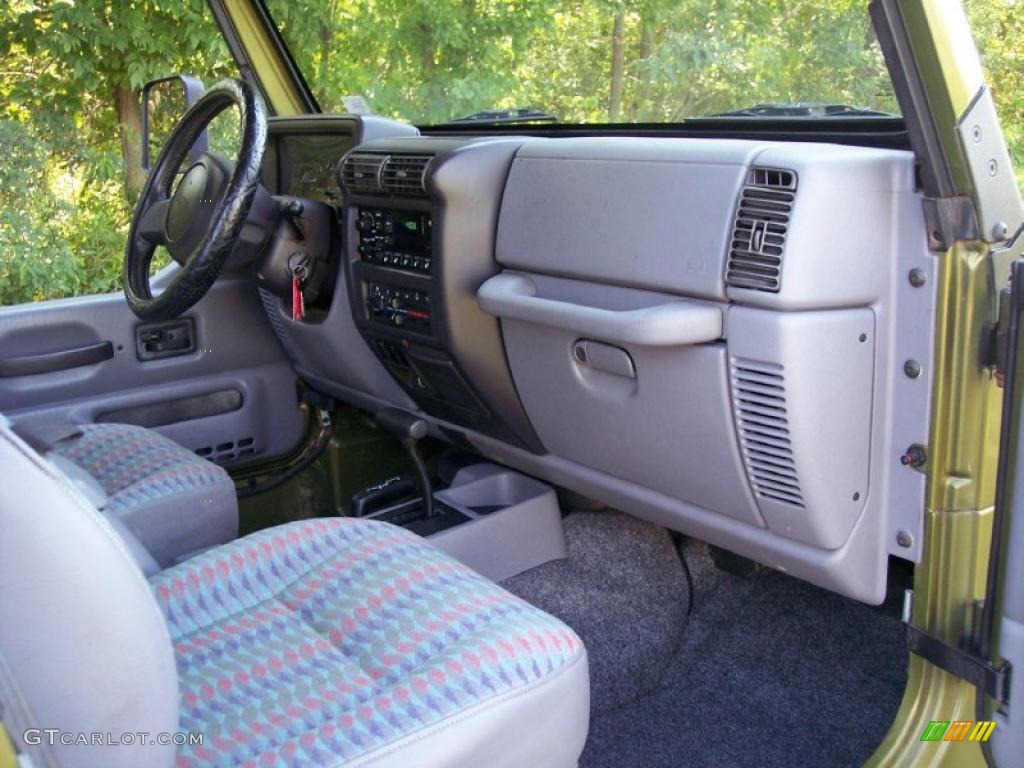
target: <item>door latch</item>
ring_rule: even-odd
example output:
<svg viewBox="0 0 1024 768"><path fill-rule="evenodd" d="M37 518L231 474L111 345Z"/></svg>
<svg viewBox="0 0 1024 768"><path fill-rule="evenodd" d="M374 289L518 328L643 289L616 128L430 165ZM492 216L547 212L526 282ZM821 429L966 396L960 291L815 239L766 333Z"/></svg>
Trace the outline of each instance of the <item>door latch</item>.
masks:
<svg viewBox="0 0 1024 768"><path fill-rule="evenodd" d="M140 361L145 361L187 354L196 350L195 341L194 324L192 318L185 318L165 323L140 325L136 327L136 342L137 356Z"/></svg>

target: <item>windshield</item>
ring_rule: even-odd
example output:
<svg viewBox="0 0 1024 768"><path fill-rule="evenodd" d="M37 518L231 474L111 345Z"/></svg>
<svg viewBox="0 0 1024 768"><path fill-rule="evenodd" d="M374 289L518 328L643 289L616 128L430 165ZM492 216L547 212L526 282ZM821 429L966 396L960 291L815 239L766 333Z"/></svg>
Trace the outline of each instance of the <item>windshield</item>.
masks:
<svg viewBox="0 0 1024 768"><path fill-rule="evenodd" d="M897 113L896 101L863 0L830 0L826 3L783 0L337 0L301 4L279 0L265 2L323 111L347 111L345 97L362 96L371 112L424 125L462 118L486 119L504 115L535 115L573 123L666 122L739 111L744 116L813 116Z"/></svg>

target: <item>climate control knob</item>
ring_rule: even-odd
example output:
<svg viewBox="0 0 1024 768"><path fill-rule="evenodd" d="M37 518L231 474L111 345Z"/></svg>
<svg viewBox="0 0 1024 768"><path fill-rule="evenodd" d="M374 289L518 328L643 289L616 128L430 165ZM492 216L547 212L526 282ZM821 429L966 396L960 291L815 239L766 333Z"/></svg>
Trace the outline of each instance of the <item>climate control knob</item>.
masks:
<svg viewBox="0 0 1024 768"><path fill-rule="evenodd" d="M359 232L364 233L372 232L374 228L374 216L368 211L362 211L359 216L356 227Z"/></svg>

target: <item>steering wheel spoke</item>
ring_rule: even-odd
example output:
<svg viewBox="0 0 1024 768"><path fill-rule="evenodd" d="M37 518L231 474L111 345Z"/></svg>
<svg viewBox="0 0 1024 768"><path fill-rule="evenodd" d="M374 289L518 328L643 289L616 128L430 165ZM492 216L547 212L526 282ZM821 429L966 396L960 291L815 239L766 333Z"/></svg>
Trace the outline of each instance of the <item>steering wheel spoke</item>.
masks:
<svg viewBox="0 0 1024 768"><path fill-rule="evenodd" d="M142 215L137 228L137 234L153 245L161 245L167 242L166 226L170 201L166 199L159 199L148 206Z"/></svg>

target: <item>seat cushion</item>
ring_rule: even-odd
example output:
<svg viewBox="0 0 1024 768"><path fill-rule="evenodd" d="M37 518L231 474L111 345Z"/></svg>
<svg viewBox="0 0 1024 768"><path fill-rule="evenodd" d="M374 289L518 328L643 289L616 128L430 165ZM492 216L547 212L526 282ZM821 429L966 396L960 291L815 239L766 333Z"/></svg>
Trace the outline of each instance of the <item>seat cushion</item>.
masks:
<svg viewBox="0 0 1024 768"><path fill-rule="evenodd" d="M300 521L263 531L203 554L150 579L152 588L166 615L175 650L181 689L181 729L206 735L202 745L179 747L178 766L490 765L575 766L587 733L589 694L585 650L569 627L516 597L403 528L349 517Z"/></svg>
<svg viewBox="0 0 1024 768"><path fill-rule="evenodd" d="M105 423L82 425L80 435L58 443L50 450L80 467L100 483L109 498L102 512L123 522L162 566L169 566L187 554L227 542L237 537L238 523L237 500L233 481L223 468L197 456L191 451L152 430L132 425Z"/></svg>

